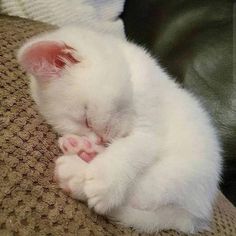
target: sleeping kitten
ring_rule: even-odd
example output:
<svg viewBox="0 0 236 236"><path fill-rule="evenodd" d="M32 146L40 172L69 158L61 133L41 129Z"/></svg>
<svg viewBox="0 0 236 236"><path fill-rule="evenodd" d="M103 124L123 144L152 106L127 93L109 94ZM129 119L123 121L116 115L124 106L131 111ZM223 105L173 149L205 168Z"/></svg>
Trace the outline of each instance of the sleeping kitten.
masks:
<svg viewBox="0 0 236 236"><path fill-rule="evenodd" d="M32 94L41 112L59 133L65 136L58 141L65 154L57 159L55 173L61 188L69 191L74 198L87 201L89 206L100 214L104 214L124 225L131 226L141 231L148 232L156 232L162 229L174 229L192 233L206 228L212 214L212 205L216 197L221 169L220 148L216 133L207 114L194 96L178 86L144 49L123 39L119 39L111 35L82 28L67 27L31 39L19 50L18 58L20 63L30 75Z"/></svg>

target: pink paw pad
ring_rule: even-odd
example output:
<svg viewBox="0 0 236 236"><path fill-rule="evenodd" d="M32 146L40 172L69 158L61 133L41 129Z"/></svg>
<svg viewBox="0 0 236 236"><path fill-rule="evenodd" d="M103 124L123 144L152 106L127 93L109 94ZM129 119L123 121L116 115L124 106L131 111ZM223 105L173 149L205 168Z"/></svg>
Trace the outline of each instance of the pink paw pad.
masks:
<svg viewBox="0 0 236 236"><path fill-rule="evenodd" d="M69 136L68 141L71 145L73 147L77 147L78 145L78 143L76 139L74 138L70 137Z"/></svg>
<svg viewBox="0 0 236 236"><path fill-rule="evenodd" d="M85 139L83 141L84 146L88 149L91 149L92 147L92 145L90 141Z"/></svg>
<svg viewBox="0 0 236 236"><path fill-rule="evenodd" d="M90 141L87 137L82 137L74 135L66 135L60 138L59 139L59 146L65 155L66 154L77 154L80 158L86 162L89 162L102 150L104 149L99 145L94 142Z"/></svg>
<svg viewBox="0 0 236 236"><path fill-rule="evenodd" d="M82 138L79 137L74 135L66 135L62 137L60 137L58 143L59 141L59 146L65 155L66 154L75 154L79 151L80 151L83 146L84 146Z"/></svg>
<svg viewBox="0 0 236 236"><path fill-rule="evenodd" d="M85 161L85 162L89 162L93 160L93 159L96 155L96 152L95 154L91 153L82 152L79 156L81 156L79 157Z"/></svg>

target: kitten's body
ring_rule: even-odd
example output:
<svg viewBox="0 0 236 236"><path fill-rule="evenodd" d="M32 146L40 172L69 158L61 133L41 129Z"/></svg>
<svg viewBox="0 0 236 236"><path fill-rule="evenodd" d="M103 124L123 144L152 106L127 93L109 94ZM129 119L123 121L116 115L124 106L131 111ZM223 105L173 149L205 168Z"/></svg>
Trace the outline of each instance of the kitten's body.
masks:
<svg viewBox="0 0 236 236"><path fill-rule="evenodd" d="M22 48L19 54L20 63L33 75L33 95L42 113L55 128L62 134L72 133L89 136L93 133L112 143L89 164L80 159L75 155L61 156L56 163L56 171L61 187L69 187L73 197L88 201L89 206L93 207L96 212L108 215L112 218L126 225L131 226L142 231L151 232L170 228L190 232L204 229L211 216L213 203L216 195L221 168L220 148L215 131L206 113L195 98L176 84L169 77L143 49L122 39L118 39L109 35L97 32L92 32L86 29L67 28L41 36L30 41ZM31 69L33 65L43 59L29 53L33 44L37 50L39 40L51 43L61 41L73 48L70 52L76 60L67 60L67 65L59 68L60 72L54 75L43 74L43 70ZM88 117L91 125L86 127L82 117ZM55 66L47 63L46 67ZM61 58L65 61L69 58Z"/></svg>

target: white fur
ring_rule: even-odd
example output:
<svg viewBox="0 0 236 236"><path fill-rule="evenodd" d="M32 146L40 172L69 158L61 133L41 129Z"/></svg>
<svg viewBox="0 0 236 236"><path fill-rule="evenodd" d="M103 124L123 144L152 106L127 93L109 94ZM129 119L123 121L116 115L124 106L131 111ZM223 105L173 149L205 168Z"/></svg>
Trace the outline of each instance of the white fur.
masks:
<svg viewBox="0 0 236 236"><path fill-rule="evenodd" d="M112 143L90 163L85 163L75 155L65 156L60 157L56 163L56 171L60 179L60 185L66 184L71 190L74 197L88 201L88 205L98 213L107 215L124 225L131 226L141 231L150 232L156 232L162 229L175 229L187 232L193 232L205 229L207 222L211 219L212 208L217 192L221 169L220 148L216 133L207 114L195 97L191 94L177 85L160 67L144 49L122 39L115 38L110 35L81 28L63 28L54 32L42 35L27 42L19 52L19 61L26 48L33 43L42 40L49 40L62 41L74 48L81 63L67 67L60 78L50 79L48 83L43 82L31 76L33 85L32 92L41 112L54 127L62 134L71 133L88 136L91 131ZM83 119L86 114L93 126L92 130L85 127Z"/></svg>

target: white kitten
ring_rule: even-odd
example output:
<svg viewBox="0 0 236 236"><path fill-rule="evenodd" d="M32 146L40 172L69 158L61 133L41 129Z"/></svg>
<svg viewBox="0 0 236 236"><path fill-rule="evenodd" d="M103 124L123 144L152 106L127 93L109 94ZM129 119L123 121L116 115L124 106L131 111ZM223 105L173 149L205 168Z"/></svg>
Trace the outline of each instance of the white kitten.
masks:
<svg viewBox="0 0 236 236"><path fill-rule="evenodd" d="M55 172L61 187L70 191L73 197L84 200L98 213L107 215L125 225L133 227L141 231L154 232L164 229L175 229L187 232L194 232L205 228L212 213L212 205L216 197L221 169L220 149L216 134L208 116L195 97L181 88L166 74L148 53L142 48L130 43L123 39L119 39L107 34L93 31L83 28L69 28L60 29L37 37L29 41L20 49L18 57L21 64L31 76L33 96L38 105L41 112L61 135L72 134L89 137L89 140L98 139L110 144L107 148L103 149L90 163L86 163L75 154L78 150L58 158ZM63 144L68 141L68 136L59 141Z"/></svg>

